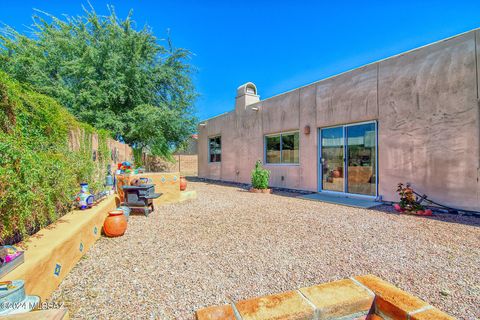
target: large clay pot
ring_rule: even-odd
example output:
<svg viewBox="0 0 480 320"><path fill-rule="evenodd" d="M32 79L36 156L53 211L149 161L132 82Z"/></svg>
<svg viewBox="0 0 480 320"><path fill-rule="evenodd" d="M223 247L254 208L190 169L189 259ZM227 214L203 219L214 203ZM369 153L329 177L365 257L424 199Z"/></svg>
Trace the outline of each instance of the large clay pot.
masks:
<svg viewBox="0 0 480 320"><path fill-rule="evenodd" d="M182 176L180 178L180 189L181 191L185 191L187 187L187 182L186 177Z"/></svg>
<svg viewBox="0 0 480 320"><path fill-rule="evenodd" d="M125 233L127 226L127 220L122 210L114 210L109 212L109 216L105 219L104 226L104 230L105 234L109 237L116 237L121 236Z"/></svg>

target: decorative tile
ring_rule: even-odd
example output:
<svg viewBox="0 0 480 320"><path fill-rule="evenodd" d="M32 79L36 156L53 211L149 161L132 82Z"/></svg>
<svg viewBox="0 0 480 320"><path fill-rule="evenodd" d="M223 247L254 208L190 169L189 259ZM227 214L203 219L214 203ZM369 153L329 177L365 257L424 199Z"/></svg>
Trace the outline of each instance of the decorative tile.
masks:
<svg viewBox="0 0 480 320"><path fill-rule="evenodd" d="M176 182L177 180L177 176L173 176L173 181Z"/></svg>
<svg viewBox="0 0 480 320"><path fill-rule="evenodd" d="M96 236L98 234L98 230L97 226L94 226L93 231L93 232Z"/></svg>
<svg viewBox="0 0 480 320"><path fill-rule="evenodd" d="M61 265L57 263L55 266L54 273L54 275L58 277L60 274L62 266Z"/></svg>
<svg viewBox="0 0 480 320"><path fill-rule="evenodd" d="M79 251L82 252L83 252L84 248L84 246L82 242L81 242L79 247Z"/></svg>
<svg viewBox="0 0 480 320"><path fill-rule="evenodd" d="M162 183L165 183L166 182L166 178L164 177L162 177L161 180Z"/></svg>

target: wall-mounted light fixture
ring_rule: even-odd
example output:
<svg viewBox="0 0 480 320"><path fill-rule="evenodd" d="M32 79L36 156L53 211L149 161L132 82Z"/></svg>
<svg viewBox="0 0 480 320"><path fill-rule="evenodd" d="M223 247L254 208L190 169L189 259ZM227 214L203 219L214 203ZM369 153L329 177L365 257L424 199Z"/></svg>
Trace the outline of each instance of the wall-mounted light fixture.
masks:
<svg viewBox="0 0 480 320"><path fill-rule="evenodd" d="M252 107L251 109L254 111L259 111L259 108L257 107Z"/></svg>
<svg viewBox="0 0 480 320"><path fill-rule="evenodd" d="M199 126L204 127L206 126L206 123L200 123Z"/></svg>
<svg viewBox="0 0 480 320"><path fill-rule="evenodd" d="M307 124L304 128L304 134L308 135L309 133L310 135L310 126L308 125Z"/></svg>

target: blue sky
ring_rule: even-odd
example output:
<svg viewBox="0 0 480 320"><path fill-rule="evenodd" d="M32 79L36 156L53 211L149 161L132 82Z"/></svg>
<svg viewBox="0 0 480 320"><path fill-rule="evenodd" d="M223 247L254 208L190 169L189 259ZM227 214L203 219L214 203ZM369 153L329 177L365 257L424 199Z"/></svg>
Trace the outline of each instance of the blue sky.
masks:
<svg viewBox="0 0 480 320"><path fill-rule="evenodd" d="M100 1L90 0L98 13L107 13L106 4L113 4L119 16L124 17L131 7L134 11L134 18L140 27L146 23L150 25L158 38L163 38L169 28L175 46L187 48L195 53L192 62L198 70L195 81L200 96L196 104L199 119L204 119L231 110L233 106L236 88L247 81L254 81L263 99L356 67L475 28L480 27L480 1L343 1L338 3L331 1L189 1L118 0ZM32 8L37 8L56 15L66 14L75 15L80 14L86 1L62 0L36 1L32 0L12 1L1 0L0 21L24 32L31 23Z"/></svg>

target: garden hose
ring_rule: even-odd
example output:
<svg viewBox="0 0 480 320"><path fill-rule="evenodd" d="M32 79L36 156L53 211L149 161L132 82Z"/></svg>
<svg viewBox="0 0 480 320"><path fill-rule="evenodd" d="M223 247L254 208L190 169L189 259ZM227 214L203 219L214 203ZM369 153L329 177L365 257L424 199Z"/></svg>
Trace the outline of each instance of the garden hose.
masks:
<svg viewBox="0 0 480 320"><path fill-rule="evenodd" d="M421 203L424 201L430 204L432 204L438 207L444 208L444 209L448 210L448 213L460 215L471 215L475 216L480 217L480 212L472 211L461 209L451 207L444 205L441 204L432 200L428 199L428 196L425 194L421 195L413 190L412 190L415 195L419 197L417 202Z"/></svg>

